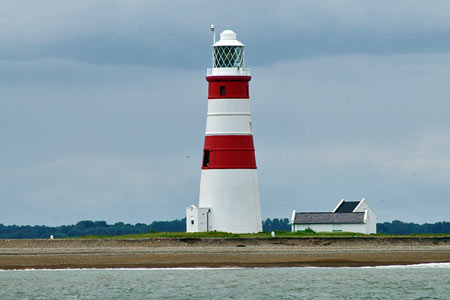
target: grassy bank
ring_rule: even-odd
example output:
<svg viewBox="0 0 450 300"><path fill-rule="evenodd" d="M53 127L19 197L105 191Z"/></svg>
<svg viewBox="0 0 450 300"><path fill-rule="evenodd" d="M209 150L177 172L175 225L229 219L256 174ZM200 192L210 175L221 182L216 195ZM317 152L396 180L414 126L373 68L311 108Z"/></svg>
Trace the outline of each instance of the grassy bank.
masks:
<svg viewBox="0 0 450 300"><path fill-rule="evenodd" d="M251 234L237 234L213 231L211 232L200 232L196 233L176 232L160 232L136 234L131 234L115 236L100 235L84 236L77 238L86 239L134 239L157 238L271 238L271 233L266 232ZM316 237L332 238L333 237L411 237L450 237L450 234L425 234L403 235L370 234L370 235L358 233L344 232L286 232L275 232L275 237L291 238Z"/></svg>

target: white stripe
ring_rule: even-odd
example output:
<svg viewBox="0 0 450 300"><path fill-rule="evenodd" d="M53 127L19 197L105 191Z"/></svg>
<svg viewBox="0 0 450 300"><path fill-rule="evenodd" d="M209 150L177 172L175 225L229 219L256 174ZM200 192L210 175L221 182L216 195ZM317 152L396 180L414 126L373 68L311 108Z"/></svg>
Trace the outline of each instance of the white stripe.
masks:
<svg viewBox="0 0 450 300"><path fill-rule="evenodd" d="M222 113L208 113L207 116L216 116L233 115L249 116L252 114L248 113L232 112L226 112Z"/></svg>
<svg viewBox="0 0 450 300"><path fill-rule="evenodd" d="M217 99L209 101L208 102L208 114L213 113L239 113L250 114L250 103L248 99Z"/></svg>
<svg viewBox="0 0 450 300"><path fill-rule="evenodd" d="M251 123L250 104L249 99L216 99L212 101L208 101L208 110L205 135L252 135Z"/></svg>

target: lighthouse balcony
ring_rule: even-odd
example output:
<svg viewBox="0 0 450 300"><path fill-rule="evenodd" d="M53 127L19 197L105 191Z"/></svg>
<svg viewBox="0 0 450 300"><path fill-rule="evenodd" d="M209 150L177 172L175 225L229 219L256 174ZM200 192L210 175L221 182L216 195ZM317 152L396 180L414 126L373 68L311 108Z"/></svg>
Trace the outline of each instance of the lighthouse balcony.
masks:
<svg viewBox="0 0 450 300"><path fill-rule="evenodd" d="M230 68L208 68L207 71L207 76L250 76L250 68L244 68L232 67Z"/></svg>

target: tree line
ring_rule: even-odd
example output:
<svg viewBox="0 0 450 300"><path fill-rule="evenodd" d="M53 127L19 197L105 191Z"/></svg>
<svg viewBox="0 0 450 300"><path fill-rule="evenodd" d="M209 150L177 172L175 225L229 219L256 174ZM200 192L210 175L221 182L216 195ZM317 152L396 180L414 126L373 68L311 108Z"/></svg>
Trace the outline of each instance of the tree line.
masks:
<svg viewBox="0 0 450 300"><path fill-rule="evenodd" d="M64 238L94 235L114 236L128 234L136 234L154 232L181 232L186 231L186 218L169 221L155 221L150 224L137 223L135 224L126 224L122 222L118 222L114 224L108 224L104 221L81 221L73 225L65 225L53 227L42 225L37 225L33 226L27 225L22 226L12 225L6 226L0 223L0 239L19 239L42 238L48 238L52 235L56 238Z"/></svg>
<svg viewBox="0 0 450 300"><path fill-rule="evenodd" d="M186 218L169 221L155 221L150 224L138 223L134 224L126 224L122 222L118 222L114 224L108 224L104 221L81 221L73 225L66 225L53 227L49 226L39 225L32 226L28 225L16 226L18 225L6 225L0 224L0 239L19 239L48 238L52 235L56 238L64 238L94 235L117 236L115 235L134 234L156 232L186 232ZM432 224L424 224L406 223L397 220L392 222L377 223L377 232L384 234L400 234L404 235L413 234L431 234L450 233L450 222L439 222ZM272 219L268 218L262 222L263 231L267 232L274 231L290 231L291 229L289 218L280 219L276 218Z"/></svg>
<svg viewBox="0 0 450 300"><path fill-rule="evenodd" d="M401 221L395 220L391 222L379 223L377 225L377 232L387 234L398 234L402 235L415 234L441 234L450 233L450 222L437 222L432 224L428 223L423 224L409 223L405 223Z"/></svg>

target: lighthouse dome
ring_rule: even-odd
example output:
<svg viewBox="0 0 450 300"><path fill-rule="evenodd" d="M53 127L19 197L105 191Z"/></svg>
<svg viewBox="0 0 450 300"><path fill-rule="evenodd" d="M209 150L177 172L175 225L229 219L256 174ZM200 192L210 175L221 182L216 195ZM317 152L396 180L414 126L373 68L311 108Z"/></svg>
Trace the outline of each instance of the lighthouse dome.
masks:
<svg viewBox="0 0 450 300"><path fill-rule="evenodd" d="M219 46L241 46L241 47L245 46L243 43L239 42L236 38L237 36L235 32L231 30L224 30L220 35L220 40L213 45L214 47Z"/></svg>
<svg viewBox="0 0 450 300"><path fill-rule="evenodd" d="M230 30L224 30L220 35L221 40L236 40L236 33L234 31Z"/></svg>

